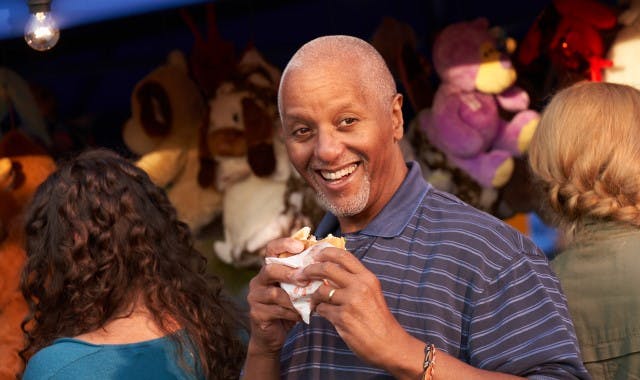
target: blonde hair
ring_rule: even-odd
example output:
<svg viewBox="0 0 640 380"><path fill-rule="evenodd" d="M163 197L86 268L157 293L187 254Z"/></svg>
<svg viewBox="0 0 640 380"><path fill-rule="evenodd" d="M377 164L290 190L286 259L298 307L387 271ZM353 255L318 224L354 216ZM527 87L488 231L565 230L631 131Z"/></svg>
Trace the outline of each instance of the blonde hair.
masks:
<svg viewBox="0 0 640 380"><path fill-rule="evenodd" d="M391 100L397 93L395 81L384 59L376 49L369 43L359 38L345 35L331 35L317 38L306 43L294 54L283 71L278 92L278 109L281 113L281 94L283 86L289 73L299 69L313 70L320 65L344 65L344 70L355 70L362 85L362 90L376 97L383 104Z"/></svg>
<svg viewBox="0 0 640 380"><path fill-rule="evenodd" d="M544 110L540 123L529 148L529 160L532 171L546 191L550 205L558 214L560 221L570 229L575 229L586 219L614 220L640 226L640 92L631 86L610 83L580 82L557 93Z"/></svg>

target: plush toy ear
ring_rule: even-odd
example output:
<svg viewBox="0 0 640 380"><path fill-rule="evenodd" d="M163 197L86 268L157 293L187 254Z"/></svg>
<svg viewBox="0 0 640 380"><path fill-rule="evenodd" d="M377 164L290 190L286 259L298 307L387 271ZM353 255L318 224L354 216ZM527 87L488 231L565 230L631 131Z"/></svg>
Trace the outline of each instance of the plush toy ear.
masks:
<svg viewBox="0 0 640 380"><path fill-rule="evenodd" d="M273 145L273 125L272 120L268 113L263 109L252 98L245 98L242 100L243 112L243 118L245 125L245 133L248 151L248 159L249 165L256 176L263 177L271 175L275 171L276 161Z"/></svg>
<svg viewBox="0 0 640 380"><path fill-rule="evenodd" d="M207 188L213 185L216 177L218 164L215 160L209 148L207 139L209 124L209 119L210 107L207 103L202 122L199 127L198 134L199 132L198 147L199 158L198 181L199 185L203 188Z"/></svg>
<svg viewBox="0 0 640 380"><path fill-rule="evenodd" d="M398 66L400 79L406 91L411 104L416 112L428 107L432 104L434 93L433 88L429 79L432 70L426 59L418 54L418 52L407 44L403 44Z"/></svg>
<svg viewBox="0 0 640 380"><path fill-rule="evenodd" d="M539 57L542 43L542 32L540 28L540 22L541 16L538 17L531 28L526 34L519 46L517 56L517 60L524 65L530 65L535 59Z"/></svg>
<svg viewBox="0 0 640 380"><path fill-rule="evenodd" d="M188 64L185 56L183 52L177 49L169 52L167 59L167 64L179 70L188 76L189 72Z"/></svg>
<svg viewBox="0 0 640 380"><path fill-rule="evenodd" d="M198 173L198 183L202 188L206 188L213 185L215 180L217 171L218 163L211 157L202 157L202 155L199 159L199 163L200 165Z"/></svg>
<svg viewBox="0 0 640 380"><path fill-rule="evenodd" d="M428 60L417 51L417 45L415 33L412 27L391 17L385 17L373 36L372 43L385 60L393 75L399 79L415 112L431 106L434 93L433 86L431 82L432 68Z"/></svg>
<svg viewBox="0 0 640 380"><path fill-rule="evenodd" d="M181 15L191 32L194 38L194 44L190 59L191 69L194 79L207 97L212 97L216 89L221 82L230 77L237 63L234 45L230 42L223 39L218 31L215 12L215 7L213 3L206 4L206 11L207 33L206 38L202 36L193 20L189 15L186 10L181 9Z"/></svg>
<svg viewBox="0 0 640 380"><path fill-rule="evenodd" d="M173 115L170 101L165 89L159 82L151 80L146 81L136 88L134 96L140 108L140 122L143 128L148 135L154 137L160 137L168 135L171 129Z"/></svg>

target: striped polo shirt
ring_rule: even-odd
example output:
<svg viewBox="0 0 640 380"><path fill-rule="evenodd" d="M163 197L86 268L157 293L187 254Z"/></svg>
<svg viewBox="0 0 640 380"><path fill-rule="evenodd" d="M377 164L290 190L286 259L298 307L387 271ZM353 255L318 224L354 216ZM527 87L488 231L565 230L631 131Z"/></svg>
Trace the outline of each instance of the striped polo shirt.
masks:
<svg viewBox="0 0 640 380"><path fill-rule="evenodd" d="M347 250L357 256L369 270L378 275L389 310L409 334L478 368L526 376L533 379L588 379L589 375L582 364L575 334L564 297L543 253L527 238L501 221L464 203L452 195L436 190L424 180L418 164L411 161L408 174L401 186L378 216L364 229L358 232L345 234ZM290 332L281 353L281 377L289 379L378 379L393 378L387 371L372 366L355 356L328 321L314 312L308 325L299 322ZM337 219L332 215L326 215L314 234L321 237L329 233L340 235Z"/></svg>

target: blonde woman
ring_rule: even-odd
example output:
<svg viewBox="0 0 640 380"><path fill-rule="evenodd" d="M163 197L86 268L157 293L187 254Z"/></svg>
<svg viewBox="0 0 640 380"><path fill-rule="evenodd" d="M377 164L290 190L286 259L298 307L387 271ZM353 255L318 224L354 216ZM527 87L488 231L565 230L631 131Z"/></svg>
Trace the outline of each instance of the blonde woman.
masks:
<svg viewBox="0 0 640 380"><path fill-rule="evenodd" d="M548 202L570 239L569 245L551 262L566 295L586 367L595 379L640 379L640 149L640 92L630 86L610 83L585 82L576 84L557 93L545 109L539 126L531 144L529 155L531 168L546 193Z"/></svg>

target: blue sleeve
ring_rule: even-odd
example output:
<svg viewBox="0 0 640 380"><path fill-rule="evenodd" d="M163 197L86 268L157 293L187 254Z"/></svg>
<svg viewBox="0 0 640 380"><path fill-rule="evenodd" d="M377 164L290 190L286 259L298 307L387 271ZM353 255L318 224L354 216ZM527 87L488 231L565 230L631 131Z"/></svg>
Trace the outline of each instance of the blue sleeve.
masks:
<svg viewBox="0 0 640 380"><path fill-rule="evenodd" d="M74 343L71 339L61 338L56 341L51 345L44 348L37 352L27 363L23 377L23 380L30 380L74 378L74 376L70 375L65 371L71 363L76 363L77 361L90 355L99 349L93 346Z"/></svg>
<svg viewBox="0 0 640 380"><path fill-rule="evenodd" d="M25 380L31 380L50 379L54 375L57 368L54 364L60 360L56 360L55 353L53 357L49 350L44 349L36 353L27 363L22 379Z"/></svg>
<svg viewBox="0 0 640 380"><path fill-rule="evenodd" d="M544 254L532 247L529 253L514 255L509 263L499 271L498 276L489 282L482 296L477 299L470 325L469 343L470 363L476 367L536 378L567 379L591 379L583 365L575 332L569 314L565 298L560 289L559 282L550 269Z"/></svg>

